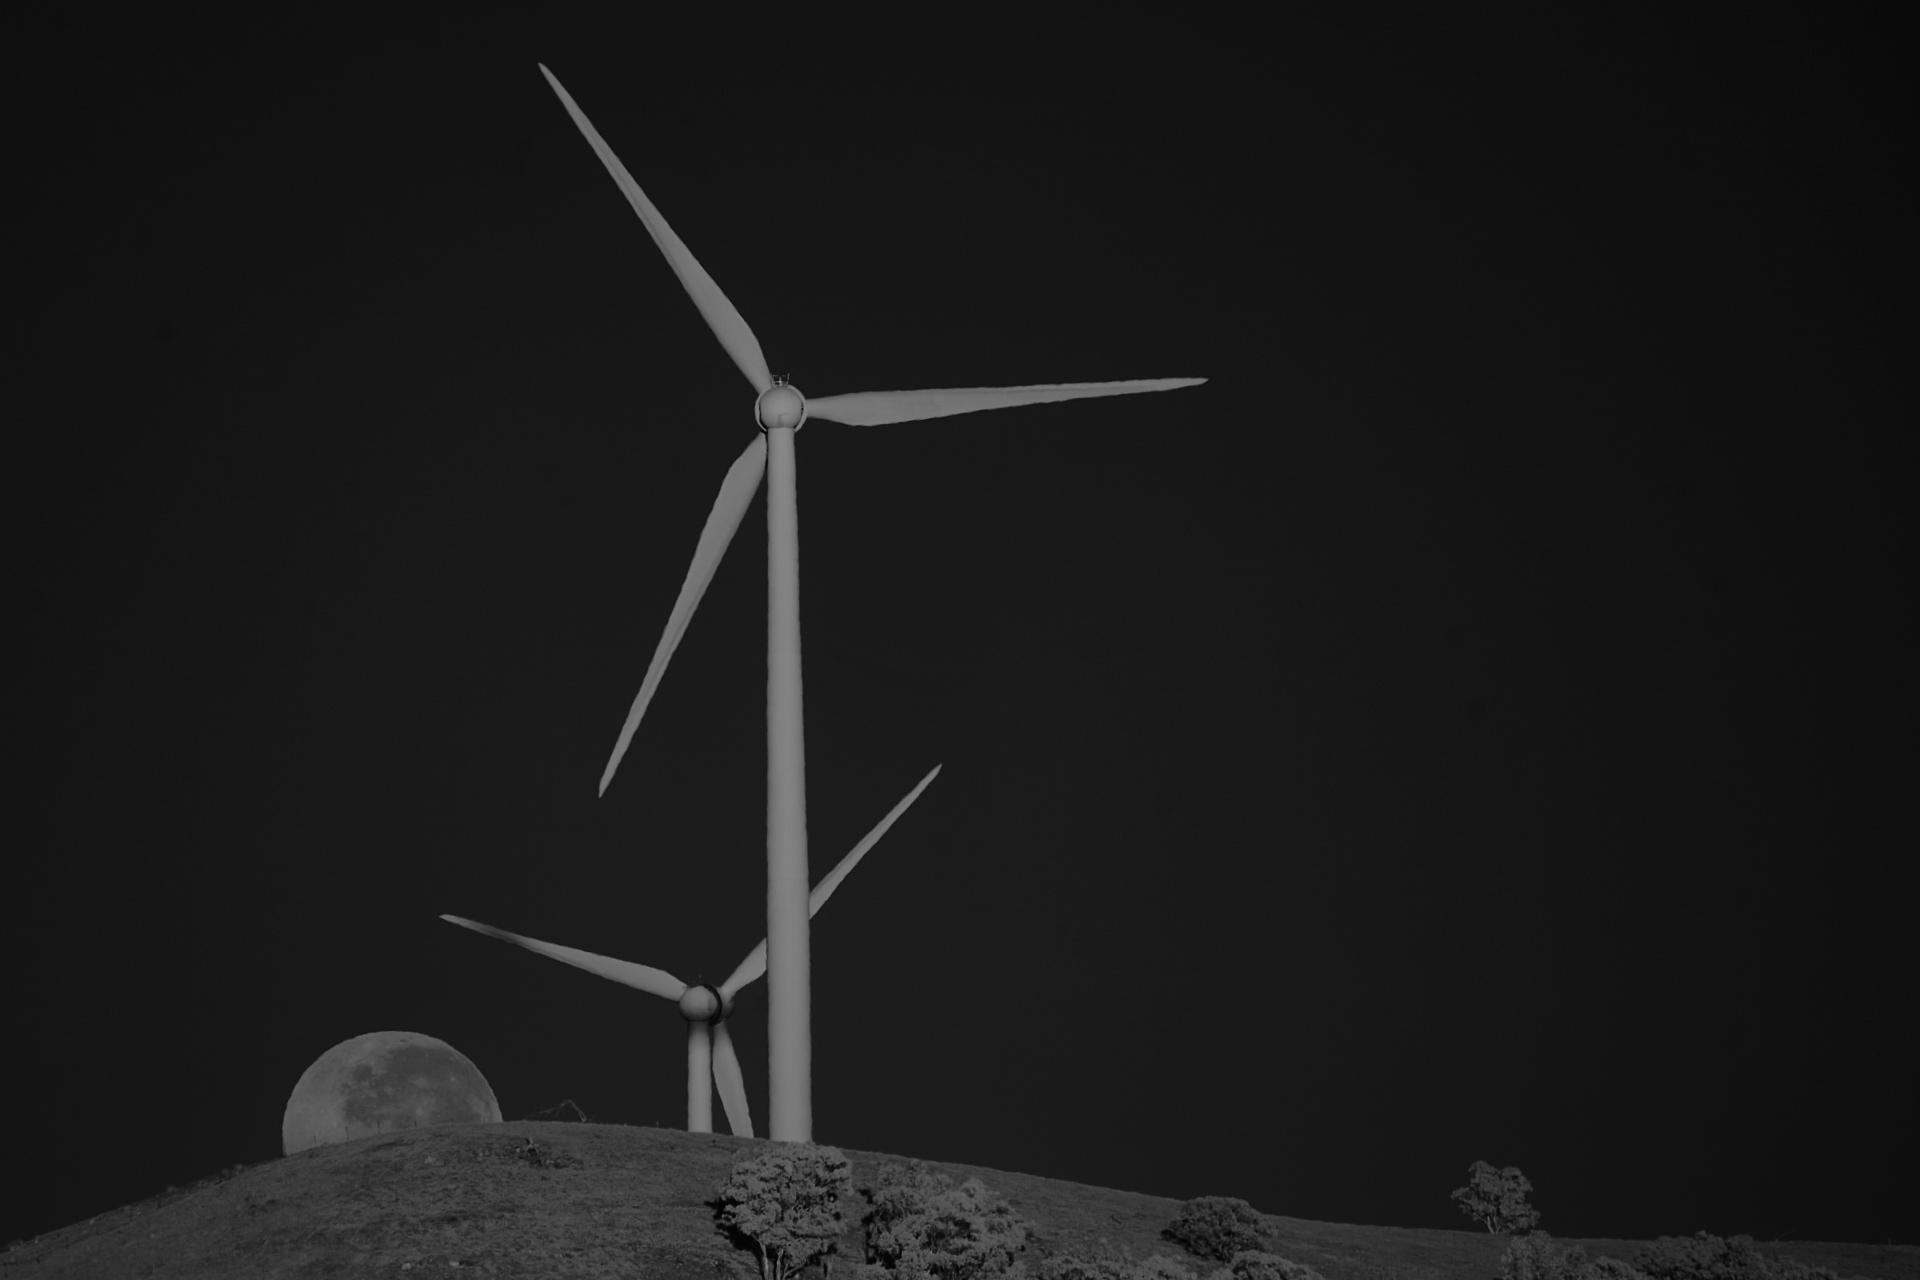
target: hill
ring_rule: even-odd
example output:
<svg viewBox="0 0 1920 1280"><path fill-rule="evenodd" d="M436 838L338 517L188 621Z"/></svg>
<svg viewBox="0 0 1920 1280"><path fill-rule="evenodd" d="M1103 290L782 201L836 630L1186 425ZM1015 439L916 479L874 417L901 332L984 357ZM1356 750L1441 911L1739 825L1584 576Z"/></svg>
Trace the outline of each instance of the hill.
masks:
<svg viewBox="0 0 1920 1280"><path fill-rule="evenodd" d="M764 1140L598 1124L520 1121L411 1130L319 1148L202 1181L14 1245L0 1256L0 1278L129 1277L261 1280L283 1277L462 1275L550 1280L756 1276L754 1257L731 1246L716 1229L709 1199L734 1162L767 1146ZM1481 1232L1342 1225L1267 1215L1273 1250L1317 1269L1329 1280L1491 1280L1504 1242ZM1044 1251L1089 1247L1101 1237L1139 1253L1180 1251L1158 1235L1179 1207L1170 1199L989 1169L928 1161L956 1178L980 1176L1032 1224ZM1764 1246L1847 1275L1886 1280L1920 1280L1920 1247L1794 1243ZM880 1164L905 1158L849 1150L856 1186L871 1186ZM1630 1256L1638 1242L1589 1240L1588 1251ZM843 1257L861 1257L856 1230L842 1242Z"/></svg>

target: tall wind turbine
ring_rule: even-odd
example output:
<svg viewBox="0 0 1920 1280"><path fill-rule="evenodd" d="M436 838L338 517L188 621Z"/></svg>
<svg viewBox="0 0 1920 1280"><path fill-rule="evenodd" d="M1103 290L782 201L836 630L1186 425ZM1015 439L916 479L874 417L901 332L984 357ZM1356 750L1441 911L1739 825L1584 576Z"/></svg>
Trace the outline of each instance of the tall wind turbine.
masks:
<svg viewBox="0 0 1920 1280"><path fill-rule="evenodd" d="M729 469L701 534L691 566L599 784L603 795L688 624L764 475L768 481L768 886L770 1125L773 1140L811 1142L809 954L794 434L809 417L856 426L884 425L1037 403L1165 390L1202 384L1204 377L841 394L808 401L797 388L771 375L759 343L742 316L687 249L557 79L543 64L539 69L642 222L717 339L758 394L755 413L763 434L753 439Z"/></svg>
<svg viewBox="0 0 1920 1280"><path fill-rule="evenodd" d="M690 1132L712 1132L712 1092L717 1085L731 1130L737 1136L754 1136L742 1072L725 1021L732 1011L735 995L767 971L767 943L764 938L721 985L689 984L663 970L520 935L459 916L442 914L443 920L566 963L612 981L674 1001L689 1026L688 1050L687 1125ZM938 764L810 891L807 908L809 917L823 907L847 875L941 772Z"/></svg>

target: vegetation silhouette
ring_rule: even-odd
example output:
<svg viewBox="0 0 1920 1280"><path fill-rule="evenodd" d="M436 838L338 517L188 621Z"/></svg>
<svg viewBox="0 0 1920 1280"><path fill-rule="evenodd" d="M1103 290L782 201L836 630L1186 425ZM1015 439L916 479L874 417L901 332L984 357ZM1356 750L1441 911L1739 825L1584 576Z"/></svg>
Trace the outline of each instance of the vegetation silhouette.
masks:
<svg viewBox="0 0 1920 1280"><path fill-rule="evenodd" d="M738 1162L782 1149L765 1140L568 1120L520 1120L398 1131L238 1167L8 1247L0 1256L0 1274L9 1280L130 1275L237 1280L284 1274L375 1274L475 1268L474 1274L593 1280L633 1277L755 1277L757 1261L718 1229L711 1202ZM947 1162L925 1161L922 1167L958 1186L976 1178L1032 1229L1024 1257L1033 1268L1051 1258L1123 1251L1138 1260L1167 1252L1163 1232L1183 1207L1174 1199ZM1508 1238L1472 1229L1447 1230L1334 1224L1259 1213L1262 1248L1331 1280L1495 1280ZM1733 1252L1880 1280L1920 1280L1920 1247L1876 1244L1742 1243ZM854 1188L878 1188L883 1164L909 1164L905 1156L845 1150ZM861 1224L849 1221L837 1245L836 1280L860 1274L850 1262L865 1256ZM1648 1241L1589 1239L1556 1243L1636 1263ZM1693 1276L1681 1267L1646 1274L1671 1280L1812 1280L1785 1266L1765 1277ZM1688 1244L1688 1252L1717 1256L1718 1246ZM1212 1265L1188 1258L1189 1270L1205 1277Z"/></svg>

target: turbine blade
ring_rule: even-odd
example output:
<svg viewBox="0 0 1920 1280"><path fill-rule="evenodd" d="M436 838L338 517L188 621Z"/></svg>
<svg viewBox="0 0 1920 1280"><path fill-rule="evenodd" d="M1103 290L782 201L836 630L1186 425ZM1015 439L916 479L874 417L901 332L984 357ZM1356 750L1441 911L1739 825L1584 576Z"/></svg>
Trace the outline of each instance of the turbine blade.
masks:
<svg viewBox="0 0 1920 1280"><path fill-rule="evenodd" d="M665 971L519 935L479 922L443 913L440 919L580 968L603 978L677 1002L687 985Z"/></svg>
<svg viewBox="0 0 1920 1280"><path fill-rule="evenodd" d="M811 891L809 902L810 915L821 909L850 872L913 804L941 771L943 765L936 765L862 839Z"/></svg>
<svg viewBox="0 0 1920 1280"><path fill-rule="evenodd" d="M742 1071L726 1025L723 1021L711 1024L712 1046L712 1071L731 1130L735 1136L746 1137L754 1136Z"/></svg>
<svg viewBox="0 0 1920 1280"><path fill-rule="evenodd" d="M915 801L944 767L937 764L812 890L809 897L809 917L815 914L829 899L842 881ZM767 944L763 939L720 988L723 996L730 999L735 992L765 975L767 960Z"/></svg>
<svg viewBox="0 0 1920 1280"><path fill-rule="evenodd" d="M964 388L855 393L807 399L807 417L860 426L884 425L1029 404L1160 391L1204 384L1206 378L1168 378L1087 383L1041 384L1010 387Z"/></svg>
<svg viewBox="0 0 1920 1280"><path fill-rule="evenodd" d="M692 562L636 698L632 704L599 783L599 795L605 793L662 678L666 668L760 484L765 469L766 447L764 435L756 435L729 469L700 536Z"/></svg>
<svg viewBox="0 0 1920 1280"><path fill-rule="evenodd" d="M708 1023L688 1021L687 1127L689 1132L712 1133L712 1086L711 1040Z"/></svg>
<svg viewBox="0 0 1920 1280"><path fill-rule="evenodd" d="M714 334L757 392L763 393L771 387L772 379L760 345L742 316L680 240L557 78L541 63L541 71L575 123L635 211Z"/></svg>

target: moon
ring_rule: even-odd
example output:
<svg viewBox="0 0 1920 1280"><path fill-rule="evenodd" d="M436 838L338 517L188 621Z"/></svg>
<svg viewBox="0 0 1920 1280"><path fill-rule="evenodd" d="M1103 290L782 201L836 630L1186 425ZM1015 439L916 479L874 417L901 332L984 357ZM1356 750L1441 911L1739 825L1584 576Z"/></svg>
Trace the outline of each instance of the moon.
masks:
<svg viewBox="0 0 1920 1280"><path fill-rule="evenodd" d="M445 1042L418 1032L386 1031L366 1034L341 1042L321 1055L302 1075L287 1104L282 1126L283 1152L288 1155L320 1145L347 1141L387 1131L443 1124L498 1123L503 1119L495 1095L475 1064Z"/></svg>

